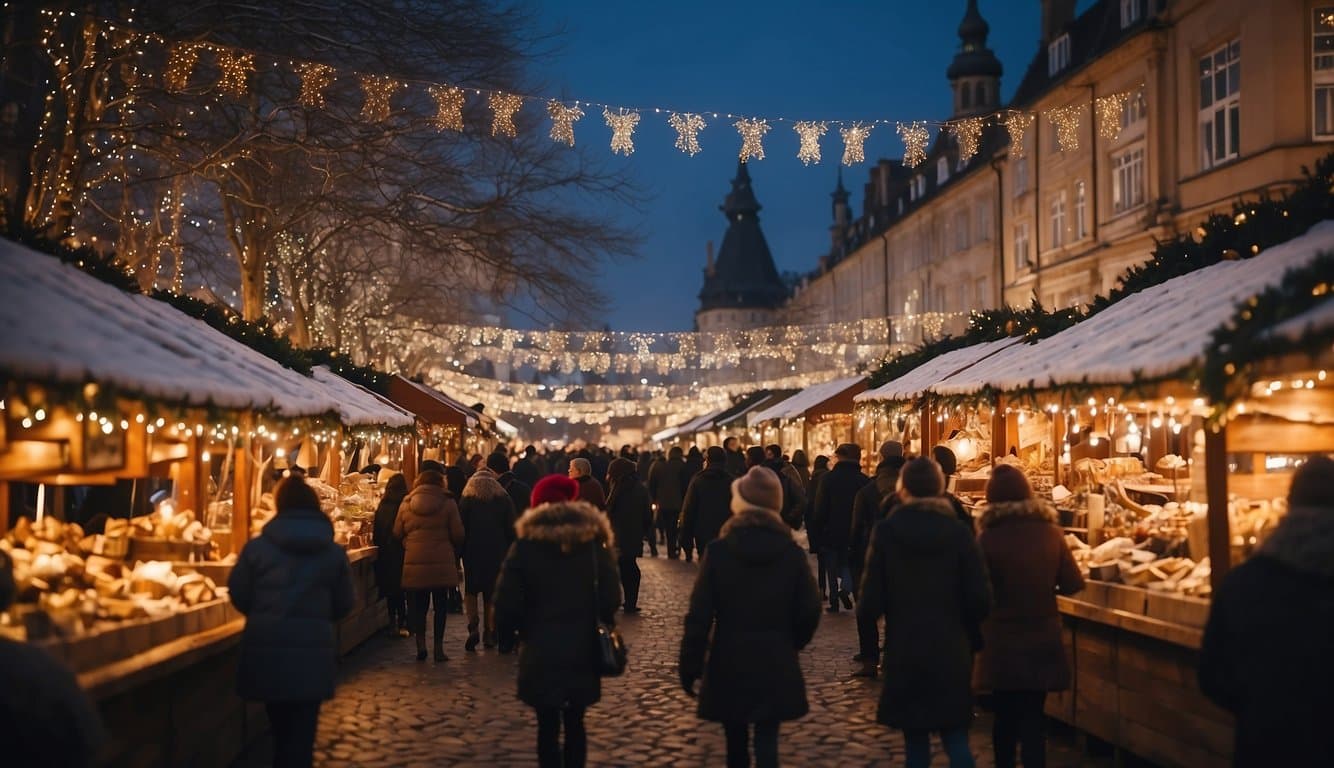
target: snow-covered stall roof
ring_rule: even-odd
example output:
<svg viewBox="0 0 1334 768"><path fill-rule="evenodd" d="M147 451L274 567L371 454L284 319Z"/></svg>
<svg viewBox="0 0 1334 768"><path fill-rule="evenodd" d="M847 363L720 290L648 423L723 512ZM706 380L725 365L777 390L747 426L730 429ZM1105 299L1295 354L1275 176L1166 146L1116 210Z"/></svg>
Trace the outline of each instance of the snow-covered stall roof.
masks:
<svg viewBox="0 0 1334 768"><path fill-rule="evenodd" d="M1077 383L1120 384L1172 375L1195 363L1208 349L1212 332L1231 317L1237 304L1280 280L1286 271L1307 265L1318 253L1334 249L1334 221L1325 221L1311 228L1306 234L1273 247L1250 259L1221 262L1130 295L1090 318L1037 343L1016 345L934 385L930 391L947 395L972 394L988 386L1002 391Z"/></svg>
<svg viewBox="0 0 1334 768"><path fill-rule="evenodd" d="M48 383L77 384L93 381L130 396L153 398L191 406L211 406L239 410L272 410L289 417L320 415L337 409L334 400L311 380L158 300L122 291L56 259L12 242L0 240L0 365L0 370L13 377Z"/></svg>
<svg viewBox="0 0 1334 768"><path fill-rule="evenodd" d="M1302 313L1272 327L1263 334L1265 338L1292 341L1299 341L1310 334L1327 330L1334 326L1334 295Z"/></svg>
<svg viewBox="0 0 1334 768"><path fill-rule="evenodd" d="M865 380L865 376L854 376L813 385L757 413L753 413L748 416L748 426L775 420L796 418L803 415L808 411L860 384Z"/></svg>
<svg viewBox="0 0 1334 768"><path fill-rule="evenodd" d="M715 417L713 423L715 427L720 427L735 424L746 425L746 420L752 414L776 405L781 402L798 394L802 390L778 390L774 391L762 390L757 394L761 395L750 402L744 402L740 408L736 407Z"/></svg>
<svg viewBox="0 0 1334 768"><path fill-rule="evenodd" d="M312 376L315 382L324 387L337 404L340 420L345 426L354 427L358 426L411 427L416 422L413 415L374 393L340 376L325 366L317 366L312 369Z"/></svg>
<svg viewBox="0 0 1334 768"><path fill-rule="evenodd" d="M964 347L937 356L901 376L874 389L860 394L853 399L857 402L898 402L912 400L927 391L929 387L1019 342L1018 338L1005 338Z"/></svg>

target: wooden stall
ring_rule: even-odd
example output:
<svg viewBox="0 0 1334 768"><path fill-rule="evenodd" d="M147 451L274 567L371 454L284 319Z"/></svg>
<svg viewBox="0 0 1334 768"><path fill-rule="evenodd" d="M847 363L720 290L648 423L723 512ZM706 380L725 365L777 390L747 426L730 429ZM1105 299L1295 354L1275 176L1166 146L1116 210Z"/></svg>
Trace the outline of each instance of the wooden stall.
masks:
<svg viewBox="0 0 1334 768"><path fill-rule="evenodd" d="M831 456L838 444L854 441L853 399L867 388L865 377L858 376L840 379L811 386L764 409L749 413L747 420L752 433L764 444L777 443L788 453L800 448L811 458L822 454Z"/></svg>

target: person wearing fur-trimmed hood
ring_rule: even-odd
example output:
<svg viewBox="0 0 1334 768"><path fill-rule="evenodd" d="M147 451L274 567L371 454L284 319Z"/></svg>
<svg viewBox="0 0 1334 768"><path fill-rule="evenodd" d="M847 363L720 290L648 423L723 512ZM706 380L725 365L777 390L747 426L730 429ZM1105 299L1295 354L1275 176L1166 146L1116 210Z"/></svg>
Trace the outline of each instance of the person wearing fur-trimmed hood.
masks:
<svg viewBox="0 0 1334 768"><path fill-rule="evenodd" d="M1215 593L1203 637L1198 675L1201 692L1236 716L1234 766L1334 766L1334 742L1326 731L1334 716L1334 701L1328 689L1334 680L1334 655L1330 654L1334 628L1334 458L1314 455L1294 473L1288 495L1288 513L1251 558L1228 572Z"/></svg>
<svg viewBox="0 0 1334 768"><path fill-rule="evenodd" d="M611 624L622 597L619 577L612 553L614 538L607 517L589 503L574 501L580 489L574 479L553 474L536 483L531 500L532 506L516 522L516 539L502 564L494 599L501 652L506 652L519 643L518 698L537 711L539 765L578 768L586 763L585 709L600 700L601 682L596 662L596 621ZM565 734L563 750L559 740L562 724Z"/></svg>
<svg viewBox="0 0 1334 768"><path fill-rule="evenodd" d="M496 645L494 607L491 598L499 568L515 535L514 528L516 515L511 498L488 467L475 472L465 486L459 504L465 535L461 552L464 568L464 595L468 634L464 650L474 652L480 639L488 650ZM484 611L479 610L479 602L486 604ZM483 631L479 639L479 622Z"/></svg>
<svg viewBox="0 0 1334 768"><path fill-rule="evenodd" d="M791 528L778 516L782 506L782 483L768 467L756 466L732 483L732 517L721 527L720 536L706 547L691 595L680 652L679 673L683 689L693 697L695 682L701 680L697 714L703 719L723 723L727 743L728 765L749 765L750 725L754 725L754 759L759 767L778 765L778 724L803 717L809 708L798 652L810 642L819 623L821 598L806 557L793 538Z"/></svg>

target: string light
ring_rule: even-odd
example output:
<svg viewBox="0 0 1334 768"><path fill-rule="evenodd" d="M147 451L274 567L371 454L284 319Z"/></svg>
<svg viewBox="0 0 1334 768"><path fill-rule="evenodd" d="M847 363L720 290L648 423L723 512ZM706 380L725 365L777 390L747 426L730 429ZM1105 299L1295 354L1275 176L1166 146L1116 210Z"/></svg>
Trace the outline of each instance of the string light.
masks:
<svg viewBox="0 0 1334 768"><path fill-rule="evenodd" d="M640 119L639 111L630 111L622 110L613 114L608 108L604 108L603 114L605 122L612 131L610 145L613 153L628 156L634 152L633 133Z"/></svg>
<svg viewBox="0 0 1334 768"><path fill-rule="evenodd" d="M577 106L567 106L555 100L548 102L547 109L552 121L550 136L552 140L573 147L575 143L573 125L584 116L584 111Z"/></svg>
<svg viewBox="0 0 1334 768"><path fill-rule="evenodd" d="M1010 142L1010 154L1017 159L1025 157L1025 140L1028 129L1032 126L1035 118L1033 114L1014 111L1006 112L1001 122L1006 128L1009 134Z"/></svg>
<svg viewBox="0 0 1334 768"><path fill-rule="evenodd" d="M515 94L492 92L488 98L489 106L493 113L492 136L502 135L512 138L517 137L517 130L513 120L514 116L522 106L523 98Z"/></svg>
<svg viewBox="0 0 1334 768"><path fill-rule="evenodd" d="M1121 130L1121 118L1123 110L1130 97L1130 93L1115 93L1095 99L1095 111L1097 115L1099 136L1114 141L1119 137Z"/></svg>
<svg viewBox="0 0 1334 768"><path fill-rule="evenodd" d="M373 75L363 75L360 80L365 99L361 113L363 119L373 122L380 122L386 120L391 114L391 99L395 92L400 88L401 84L391 78Z"/></svg>
<svg viewBox="0 0 1334 768"><path fill-rule="evenodd" d="M985 122L983 117L969 117L950 123L949 128L959 150L959 163L966 163L978 152L981 135Z"/></svg>
<svg viewBox="0 0 1334 768"><path fill-rule="evenodd" d="M849 127L840 128L840 134L844 143L844 149L841 161L843 165L848 166L865 161L864 144L872 130L872 126L859 123L855 123Z"/></svg>
<svg viewBox="0 0 1334 768"><path fill-rule="evenodd" d="M742 139L742 143L739 152L739 159L743 162L752 159L763 160L765 156L762 141L764 136L770 128L766 120L758 118L741 118L734 124Z"/></svg>
<svg viewBox="0 0 1334 768"><path fill-rule="evenodd" d="M301 90L298 100L301 105L312 108L323 108L327 102L324 91L333 80L333 68L324 64L312 62L297 63L296 67L301 79Z"/></svg>
<svg viewBox="0 0 1334 768"><path fill-rule="evenodd" d="M930 139L929 130L924 122L916 121L908 124L899 123L896 127L905 147L904 162L908 167L915 167L926 160L926 148Z"/></svg>
<svg viewBox="0 0 1334 768"><path fill-rule="evenodd" d="M460 132L464 129L462 109L464 105L465 98L463 89L455 86L441 85L433 85L428 89L437 106L437 112L431 122L438 131L448 130Z"/></svg>
<svg viewBox="0 0 1334 768"><path fill-rule="evenodd" d="M203 44L195 42L174 43L170 48L168 61L164 77L166 85L168 90L178 92L185 90L189 79L198 61L199 51L203 48Z"/></svg>
<svg viewBox="0 0 1334 768"><path fill-rule="evenodd" d="M246 94L248 77L255 69L253 55L223 48L216 49L216 63L220 72L218 87L225 94L238 98Z"/></svg>
<svg viewBox="0 0 1334 768"><path fill-rule="evenodd" d="M828 127L827 123L814 121L799 121L794 124L794 130L800 138L800 144L797 156L805 165L818 164L821 159L820 139L825 135Z"/></svg>
<svg viewBox="0 0 1334 768"><path fill-rule="evenodd" d="M1079 134L1083 105L1077 104L1050 110L1046 113L1050 121L1056 130L1058 143L1062 152L1075 151L1079 149Z"/></svg>
<svg viewBox="0 0 1334 768"><path fill-rule="evenodd" d="M693 157L701 149L698 139L698 132L708 126L700 115L692 113L672 113L669 118L668 123L677 133L675 148Z"/></svg>

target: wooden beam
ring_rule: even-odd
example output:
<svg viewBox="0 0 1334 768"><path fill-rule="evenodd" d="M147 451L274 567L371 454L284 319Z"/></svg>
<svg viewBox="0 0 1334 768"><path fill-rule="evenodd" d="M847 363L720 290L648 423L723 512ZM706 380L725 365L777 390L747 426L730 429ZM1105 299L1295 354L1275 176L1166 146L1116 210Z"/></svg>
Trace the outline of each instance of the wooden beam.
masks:
<svg viewBox="0 0 1334 768"><path fill-rule="evenodd" d="M9 482L0 480L0 536L9 530L11 517L10 510L10 496L11 490Z"/></svg>
<svg viewBox="0 0 1334 768"><path fill-rule="evenodd" d="M337 428L334 438L330 446L331 452L329 457L329 461L331 466L330 474L331 478L330 484L336 488L339 487L341 479L343 475L342 460L342 456L343 442L345 433L343 428L340 424ZM368 464L374 461L372 457L371 461L364 462Z"/></svg>
<svg viewBox="0 0 1334 768"><path fill-rule="evenodd" d="M1066 426L1066 413L1064 409L1060 409L1051 414L1052 434L1053 466L1053 485L1063 484L1061 461L1063 454L1062 448L1065 438Z"/></svg>
<svg viewBox="0 0 1334 768"><path fill-rule="evenodd" d="M203 439L192 432L186 441L186 456L180 461L175 463L172 468L177 487L178 509L192 509L199 520L204 518L208 501L202 491L202 476L207 469L202 462L202 453Z"/></svg>
<svg viewBox="0 0 1334 768"><path fill-rule="evenodd" d="M233 462L233 502L231 551L238 554L249 539L251 518L252 498L255 470L251 457L252 441L249 434L254 424L253 414L242 415L238 425L240 434L239 444L235 451Z"/></svg>
<svg viewBox="0 0 1334 768"><path fill-rule="evenodd" d="M402 467L402 473L409 488L412 488L417 472L418 459L417 456L417 444L420 436L415 428L404 448Z"/></svg>
<svg viewBox="0 0 1334 768"><path fill-rule="evenodd" d="M1003 399L998 398L992 414L992 430L991 463L994 468L999 459L1006 455L1008 450L1007 443L1009 435L1008 431L1007 416L1004 411Z"/></svg>
<svg viewBox="0 0 1334 768"><path fill-rule="evenodd" d="M1231 539L1228 504L1227 428L1223 427L1216 431L1205 427L1205 466L1209 552L1211 563L1211 584L1216 591L1231 566Z"/></svg>

